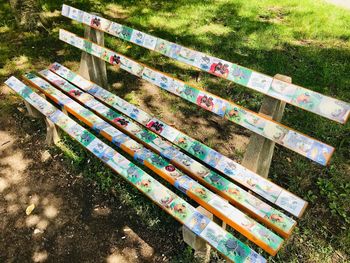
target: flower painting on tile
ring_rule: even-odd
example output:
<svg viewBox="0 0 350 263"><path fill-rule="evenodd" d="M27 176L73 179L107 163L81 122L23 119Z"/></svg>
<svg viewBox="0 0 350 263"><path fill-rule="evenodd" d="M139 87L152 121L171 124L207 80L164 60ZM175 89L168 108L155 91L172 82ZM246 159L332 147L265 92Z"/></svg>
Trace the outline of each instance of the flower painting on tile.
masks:
<svg viewBox="0 0 350 263"><path fill-rule="evenodd" d="M190 153L194 155L201 160L204 160L207 154L208 149L205 147L204 146L204 145L197 141L196 141L192 143L188 150Z"/></svg>
<svg viewBox="0 0 350 263"><path fill-rule="evenodd" d="M286 128L277 123L271 122L266 122L265 126L264 127L263 132L265 136L274 140L278 142L279 143L283 144L283 141L289 130Z"/></svg>
<svg viewBox="0 0 350 263"><path fill-rule="evenodd" d="M218 163L221 160L219 159L223 156L221 154L209 148L208 149L208 150L205 160L206 163L213 167L215 167Z"/></svg>
<svg viewBox="0 0 350 263"><path fill-rule="evenodd" d="M229 62L217 59L213 59L211 62L210 69L209 67L209 72L215 75L220 77L227 78L229 75L230 71L230 67L231 63Z"/></svg>
<svg viewBox="0 0 350 263"><path fill-rule="evenodd" d="M245 111L243 122L241 123L244 127L248 128L253 131L257 133L261 133L263 130L266 123L265 119L249 112L247 111Z"/></svg>
<svg viewBox="0 0 350 263"><path fill-rule="evenodd" d="M169 46L168 53L166 55L174 59L178 59L178 56L180 51L182 47L183 46L178 45L174 43L171 43L170 48Z"/></svg>
<svg viewBox="0 0 350 263"><path fill-rule="evenodd" d="M226 101L220 98L215 97L214 100L214 107L212 111L213 112L218 115L222 117L224 116L229 103L229 102Z"/></svg>
<svg viewBox="0 0 350 263"><path fill-rule="evenodd" d="M157 42L157 38L147 34L145 34L143 45L146 48L153 50L155 49Z"/></svg>
<svg viewBox="0 0 350 263"><path fill-rule="evenodd" d="M319 105L317 111L320 115L330 118L338 120L344 123L347 119L350 112L350 104L335 100L335 99L327 97L323 97L320 104Z"/></svg>
<svg viewBox="0 0 350 263"><path fill-rule="evenodd" d="M314 141L313 145L312 145L310 150L307 153L307 157L315 161L324 165L326 165L334 149L317 141Z"/></svg>
<svg viewBox="0 0 350 263"><path fill-rule="evenodd" d="M155 51L157 51L163 54L164 55L166 55L169 51L171 47L171 45L172 43L168 41L160 39L157 39L156 48L155 46Z"/></svg>
<svg viewBox="0 0 350 263"><path fill-rule="evenodd" d="M206 93L202 92L200 92L196 100L196 104L201 107L207 110L212 111L213 111L214 107L214 98Z"/></svg>
<svg viewBox="0 0 350 263"><path fill-rule="evenodd" d="M302 136L293 131L289 131L287 135L285 136L284 141L283 140L285 146L303 155L305 155L312 149L313 141L313 140L305 136Z"/></svg>
<svg viewBox="0 0 350 263"><path fill-rule="evenodd" d="M231 121L232 121L239 124L243 121L245 113L246 112L237 106L228 103L227 106L225 114L225 117Z"/></svg>

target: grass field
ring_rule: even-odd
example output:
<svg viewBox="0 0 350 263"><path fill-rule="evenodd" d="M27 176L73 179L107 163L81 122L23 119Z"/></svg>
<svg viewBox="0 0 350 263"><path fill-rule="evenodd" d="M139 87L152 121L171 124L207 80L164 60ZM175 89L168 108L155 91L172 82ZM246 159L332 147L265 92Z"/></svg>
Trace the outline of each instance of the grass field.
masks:
<svg viewBox="0 0 350 263"><path fill-rule="evenodd" d="M294 83L331 96L350 102L350 12L317 0L240 0L196 1L192 0L170 1L136 1L132 0L106 1L85 1L65 1L64 2L87 11L99 12L113 20L166 39L270 75L281 74L291 76ZM282 147L277 146L269 178L307 200L310 204L306 213L299 222L291 239L271 262L349 262L350 258L350 123L344 126L288 105L283 123L337 148L329 167L322 167ZM65 45L58 40L58 28L64 28L82 34L83 28L58 14L63 1L42 1L42 15L46 20L44 32L19 32L16 28L8 4L0 0L0 83L13 74L18 76L26 71L40 69L56 61L77 69L80 56L79 50ZM87 165L88 154L66 137L64 142L65 160L72 170L97 181L104 192L116 188L125 202L134 206L136 211L156 230L166 233L165 226L177 229L179 225L121 180L115 179L114 175L99 162L93 160ZM190 82L196 82L197 71L152 52L108 36L105 43L108 47ZM171 111L172 116L178 116L185 126L177 128L221 151L226 141L218 135L214 138L204 138L198 135L195 128L186 120L192 116L199 120L214 117L209 113L199 110L194 106L162 91L161 98ZM236 84L202 73L198 85L214 93L256 111L260 108L262 96ZM139 80L124 73L110 70L109 81L115 84L115 92L130 101L142 105L144 91L137 88ZM2 95L0 102L1 113L10 116L16 111L19 101L8 95ZM172 261L193 262L191 251L187 249ZM225 131L248 135L247 131L229 124ZM171 118L154 104L148 108L156 115ZM238 160L242 157L243 152L236 150L226 154ZM51 149L59 152L63 149Z"/></svg>

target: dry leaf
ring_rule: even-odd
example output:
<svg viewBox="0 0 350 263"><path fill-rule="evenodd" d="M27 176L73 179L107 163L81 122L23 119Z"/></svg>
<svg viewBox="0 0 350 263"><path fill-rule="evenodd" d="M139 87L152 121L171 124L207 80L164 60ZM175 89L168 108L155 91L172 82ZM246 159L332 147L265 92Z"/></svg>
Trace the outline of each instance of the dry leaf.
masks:
<svg viewBox="0 0 350 263"><path fill-rule="evenodd" d="M131 47L130 45L126 47L126 49L130 49L132 46Z"/></svg>
<svg viewBox="0 0 350 263"><path fill-rule="evenodd" d="M33 204L29 205L26 209L26 215L30 215L35 208L35 206L36 205Z"/></svg>

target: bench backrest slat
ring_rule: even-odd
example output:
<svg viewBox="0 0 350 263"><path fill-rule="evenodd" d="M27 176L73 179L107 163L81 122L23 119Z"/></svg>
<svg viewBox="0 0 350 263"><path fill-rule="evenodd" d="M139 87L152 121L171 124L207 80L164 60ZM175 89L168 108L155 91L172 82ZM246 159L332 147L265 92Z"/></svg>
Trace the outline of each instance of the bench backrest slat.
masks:
<svg viewBox="0 0 350 263"><path fill-rule="evenodd" d="M144 194L169 214L182 224L186 225L189 229L202 238L216 249L227 258L235 262L251 262L262 263L267 261L263 257L237 239L231 234L217 225L204 215L199 212L192 206L184 200L168 189L152 177L96 137L62 112L56 108L17 79L13 77L4 82L25 100L42 113L84 147L132 185ZM132 169L138 176L139 181L135 182L129 171ZM141 185L141 181L147 181L148 185ZM164 204L164 200L168 200L168 204ZM176 208L181 207L181 210Z"/></svg>
<svg viewBox="0 0 350 263"><path fill-rule="evenodd" d="M114 58L118 58L118 62L121 68L158 86L199 106L220 116L224 116L229 120L290 149L320 164L325 165L329 162L330 158L334 151L333 147L326 144L301 133L281 124L231 102L218 97L210 93L192 86L143 64L94 43L65 30L60 29L60 39L69 44L79 48L112 64L116 64Z"/></svg>
<svg viewBox="0 0 350 263"><path fill-rule="evenodd" d="M266 75L238 65L179 45L160 38L155 37L140 31L83 11L63 4L62 11L62 15L127 41L134 43L143 47L157 52L222 78L226 79L288 103L340 123L346 123L350 115L350 104L293 84L278 80Z"/></svg>
<svg viewBox="0 0 350 263"><path fill-rule="evenodd" d="M68 80L75 85L85 91L144 126L160 135L170 142L178 146L187 152L197 157L209 165L223 173L232 179L294 215L300 217L307 205L307 202L289 192L281 187L266 179L246 169L236 162L222 155L218 152L179 131L131 104L116 95L89 81L58 63L55 63L50 66L50 70L62 77ZM170 148L169 143L164 146L160 147L154 146L158 151L163 151L163 156L169 156L170 160L174 156L178 155L176 149L170 150L168 154L164 149ZM163 125L163 129L158 131L152 127L152 123L158 123ZM204 152L206 152L205 156L198 151L198 147Z"/></svg>
<svg viewBox="0 0 350 263"><path fill-rule="evenodd" d="M27 74L26 79L30 84L41 91L51 99L65 108L69 112L100 133L104 137L112 142L118 147L125 151L135 159L149 168L173 185L178 187L182 191L201 205L217 216L272 255L276 254L281 245L283 240L275 234L250 218L230 204L187 176L179 170L170 170L173 166L166 160L160 156L154 153L124 134L121 141L119 138L115 141L113 134L118 133L117 129L82 106L86 106L108 121L114 120L118 113L110 109L90 95L84 92L48 70L41 73L50 81L52 81L60 90L55 88L47 82L33 74ZM139 130L132 133L141 133L137 126L131 123L125 127L129 127L132 130ZM123 125L117 125L118 129L125 133ZM70 98L71 97L75 98L81 105ZM119 113L118 121L123 117ZM61 92L62 89L70 97ZM131 120L123 118L127 122Z"/></svg>

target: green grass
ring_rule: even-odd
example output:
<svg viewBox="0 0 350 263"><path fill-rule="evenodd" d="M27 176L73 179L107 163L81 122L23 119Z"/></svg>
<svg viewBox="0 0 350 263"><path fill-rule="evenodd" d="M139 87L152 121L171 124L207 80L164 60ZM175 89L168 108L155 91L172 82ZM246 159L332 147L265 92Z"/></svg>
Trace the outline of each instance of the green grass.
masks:
<svg viewBox="0 0 350 263"><path fill-rule="evenodd" d="M240 0L196 1L192 0L170 1L137 1L133 0L103 1L64 1L83 10L99 12L116 21L178 43L271 75L279 73L292 76L293 82L319 92L350 102L350 12L325 3L319 0ZM329 167L321 167L281 147L276 149L270 174L271 179L310 202L307 212L299 222L294 234L288 243L271 262L340 262L349 260L350 234L349 230L350 224L350 125L341 125L288 105L283 123L336 147L336 151ZM40 69L56 60L77 69L81 52L58 41L58 28L62 27L81 34L83 27L59 16L47 17L47 33L19 33L13 27L13 20L7 3L0 2L0 82L12 74L18 75L26 71ZM115 188L152 225L166 234L165 225L176 225L171 218L164 214L124 182L114 180L111 172L92 158L93 165L85 163L88 158L77 159L71 156L86 156L79 146L68 139L64 142L67 149L67 165L98 182L102 189ZM105 42L109 47L187 81L194 82L198 71L155 53L108 36ZM197 84L218 95L232 100L253 110L258 110L263 96L248 89L204 73ZM109 82L121 82L122 86L117 90L118 94L134 103L142 100L137 90L138 80L122 72L109 74ZM202 111L178 98L165 94L162 98L170 104L172 112L181 112L186 116L193 115L199 118L210 117L210 113ZM59 9L63 1L42 1L43 11L50 12ZM5 115L16 110L16 101L5 97L0 106L6 108ZM186 262L193 260L188 252L176 260ZM193 135L195 128L184 131Z"/></svg>

